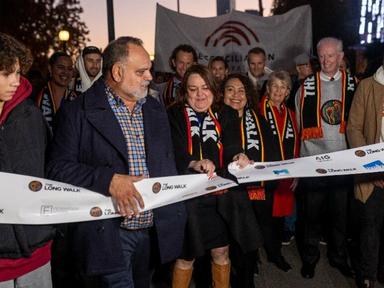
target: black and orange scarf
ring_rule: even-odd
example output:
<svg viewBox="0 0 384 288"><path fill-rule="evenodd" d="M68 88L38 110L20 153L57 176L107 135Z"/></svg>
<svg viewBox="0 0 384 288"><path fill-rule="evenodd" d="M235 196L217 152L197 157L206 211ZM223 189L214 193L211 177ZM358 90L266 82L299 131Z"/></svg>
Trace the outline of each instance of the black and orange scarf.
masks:
<svg viewBox="0 0 384 288"><path fill-rule="evenodd" d="M41 90L36 99L36 103L37 105L40 109L50 128L51 127L52 129L53 121L54 117L59 107L56 107L54 100L54 94L49 81L46 86ZM66 89L65 94L61 102L66 101L71 101L75 99L77 95L74 91Z"/></svg>
<svg viewBox="0 0 384 288"><path fill-rule="evenodd" d="M244 110L244 114L241 120L241 137L242 149L250 159L256 162L265 162L265 147L263 135L261 130L261 126L258 118L254 110L247 108ZM260 182L257 182L252 185L247 186L248 195L250 200L265 200L265 194L264 181Z"/></svg>
<svg viewBox="0 0 384 288"><path fill-rule="evenodd" d="M300 112L301 120L301 139L304 140L323 137L323 131L321 123L321 88L320 71L315 74L307 78L301 87ZM344 134L346 129L346 124L354 93L356 86L356 80L348 73L341 71L342 88L341 109L342 109L341 116L341 120L339 132Z"/></svg>
<svg viewBox="0 0 384 288"><path fill-rule="evenodd" d="M221 141L222 139L222 130L216 114L210 109L205 113L196 113L187 103L184 107L184 114L187 127L188 153L190 155L195 159L199 160L206 159L213 161L217 168L223 168L223 146Z"/></svg>
<svg viewBox="0 0 384 288"><path fill-rule="evenodd" d="M165 107L168 107L176 101L179 95L179 87L180 86L176 85L175 86L174 77L173 77L167 81L165 88L162 95L161 96L163 100Z"/></svg>
<svg viewBox="0 0 384 288"><path fill-rule="evenodd" d="M289 109L282 103L281 110L282 116L279 115L284 120L281 122L278 121L278 116L276 113L279 113L273 106L268 97L264 96L260 102L260 110L262 115L266 120L269 124L276 142L279 144L279 148L282 160L294 158L299 156L298 129L297 129L295 117L290 109Z"/></svg>

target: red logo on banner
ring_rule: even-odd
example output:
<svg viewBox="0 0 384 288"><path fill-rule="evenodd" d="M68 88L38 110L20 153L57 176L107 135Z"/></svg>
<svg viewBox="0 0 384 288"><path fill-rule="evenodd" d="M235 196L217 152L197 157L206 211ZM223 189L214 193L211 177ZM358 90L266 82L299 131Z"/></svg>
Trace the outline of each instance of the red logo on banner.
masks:
<svg viewBox="0 0 384 288"><path fill-rule="evenodd" d="M205 46L213 46L215 47L219 45L225 46L230 43L234 43L241 47L245 42L249 46L253 41L260 42L256 34L249 28L244 24L240 22L236 21L227 21L218 28L206 38L205 42Z"/></svg>

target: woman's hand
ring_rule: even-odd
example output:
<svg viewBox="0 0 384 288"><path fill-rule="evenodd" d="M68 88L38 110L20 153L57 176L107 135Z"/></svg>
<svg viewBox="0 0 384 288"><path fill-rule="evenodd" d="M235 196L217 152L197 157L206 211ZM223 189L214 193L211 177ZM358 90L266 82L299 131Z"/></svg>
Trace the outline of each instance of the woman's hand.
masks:
<svg viewBox="0 0 384 288"><path fill-rule="evenodd" d="M194 170L200 173L207 173L208 177L213 177L213 173L215 172L215 165L211 160L207 159L202 159L204 160L195 161L191 161L188 167L189 168Z"/></svg>
<svg viewBox="0 0 384 288"><path fill-rule="evenodd" d="M253 161L249 159L247 155L243 153L239 153L233 157L233 161L235 161L240 168L241 169L242 169L248 165L253 163Z"/></svg>

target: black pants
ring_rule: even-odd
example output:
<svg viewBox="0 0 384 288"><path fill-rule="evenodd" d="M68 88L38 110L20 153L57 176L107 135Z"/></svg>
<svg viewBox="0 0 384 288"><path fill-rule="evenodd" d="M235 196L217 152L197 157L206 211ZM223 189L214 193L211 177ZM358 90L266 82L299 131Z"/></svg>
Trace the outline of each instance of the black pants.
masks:
<svg viewBox="0 0 384 288"><path fill-rule="evenodd" d="M284 217L272 217L273 201L273 192L266 192L266 200L262 201L256 200L257 201L252 201L257 220L261 229L262 235L264 239L264 247L266 251L267 255L269 261L274 261L278 259L281 255L281 245L283 233L284 225Z"/></svg>
<svg viewBox="0 0 384 288"><path fill-rule="evenodd" d="M361 272L363 279L375 280L376 278L379 254L380 239L384 216L384 190L376 187L366 203L361 203L360 221L361 225L360 238L361 267Z"/></svg>
<svg viewBox="0 0 384 288"><path fill-rule="evenodd" d="M255 267L257 264L257 251L250 252L244 253L239 245L234 241L230 241L230 248L231 270L231 288L255 288L254 281L254 275Z"/></svg>
<svg viewBox="0 0 384 288"><path fill-rule="evenodd" d="M314 264L318 261L320 254L318 245L322 232L322 227L325 219L327 224L328 256L329 260L337 264L344 264L347 260L347 249L346 245L348 204L348 197L350 189L352 189L353 181L350 176L335 176L331 177L311 178L300 178L297 196L298 214L298 241L299 251L303 262L309 264Z"/></svg>

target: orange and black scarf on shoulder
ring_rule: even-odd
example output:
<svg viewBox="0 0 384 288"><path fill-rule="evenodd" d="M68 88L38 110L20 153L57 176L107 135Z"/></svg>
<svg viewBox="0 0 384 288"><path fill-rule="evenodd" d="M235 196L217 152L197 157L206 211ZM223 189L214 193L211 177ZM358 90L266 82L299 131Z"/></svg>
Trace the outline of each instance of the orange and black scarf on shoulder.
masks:
<svg viewBox="0 0 384 288"><path fill-rule="evenodd" d="M214 162L217 168L223 168L223 146L221 141L222 139L222 129L217 117L217 114L212 111L211 108L205 113L196 113L187 103L184 107L184 116L187 128L188 154L192 156L192 158L197 160L208 159Z"/></svg>
<svg viewBox="0 0 384 288"><path fill-rule="evenodd" d="M167 82L164 90L162 96L165 107L168 107L176 101L179 93L179 86L174 84L174 76L167 81Z"/></svg>
<svg viewBox="0 0 384 288"><path fill-rule="evenodd" d="M242 148L246 155L252 160L256 162L264 162L266 157L265 150L265 145L260 123L258 117L253 109L246 108L244 111L244 115L241 119L241 140ZM248 195L250 200L265 200L265 196L264 181L260 182L257 182L252 185L247 186Z"/></svg>
<svg viewBox="0 0 384 288"><path fill-rule="evenodd" d="M307 78L301 87L300 112L301 120L301 139L305 140L323 137L323 131L321 123L321 87L320 72L317 73ZM342 83L341 112L341 120L339 132L344 134L346 129L346 124L348 117L348 113L351 106L354 93L356 86L356 82L354 77L344 71L341 71L342 74L341 79Z"/></svg>
<svg viewBox="0 0 384 288"><path fill-rule="evenodd" d="M283 113L282 117L284 120L280 123L277 119L276 113L280 113L275 110L267 97L262 97L260 104L260 111L262 115L268 123L272 131L275 142L279 144L279 148L282 160L298 157L299 153L298 140L298 133L293 113L282 103L281 113ZM280 125L282 125L282 130L280 126Z"/></svg>

